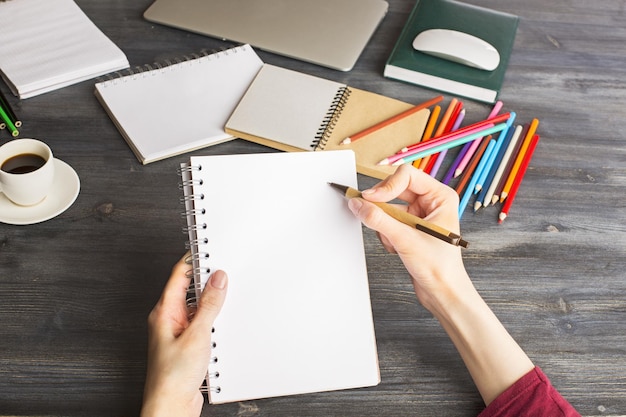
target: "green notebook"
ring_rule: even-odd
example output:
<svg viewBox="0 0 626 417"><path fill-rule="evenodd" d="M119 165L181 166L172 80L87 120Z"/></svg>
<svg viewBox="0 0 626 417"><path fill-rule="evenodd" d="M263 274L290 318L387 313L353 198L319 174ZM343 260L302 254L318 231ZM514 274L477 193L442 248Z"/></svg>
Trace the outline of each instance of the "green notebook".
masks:
<svg viewBox="0 0 626 417"><path fill-rule="evenodd" d="M513 46L519 20L518 16L450 0L417 0L417 1L385 66L384 76L484 102L494 103L501 88ZM429 29L451 29L475 36L493 45L500 54L500 63L494 71L486 71L415 51L412 46L413 39L420 33Z"/></svg>

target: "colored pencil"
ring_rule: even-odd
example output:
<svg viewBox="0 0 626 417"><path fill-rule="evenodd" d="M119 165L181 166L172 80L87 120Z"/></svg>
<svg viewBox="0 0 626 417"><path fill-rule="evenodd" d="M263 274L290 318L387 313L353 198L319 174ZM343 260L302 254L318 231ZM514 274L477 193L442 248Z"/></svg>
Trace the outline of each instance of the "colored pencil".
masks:
<svg viewBox="0 0 626 417"><path fill-rule="evenodd" d="M459 146L483 136L500 132L506 127L506 123L502 123L487 129L476 132L476 133L458 138L421 151L408 156L403 157L395 161L392 165L396 166L411 162L417 158L428 156L441 151L445 149L449 149L453 147Z"/></svg>
<svg viewBox="0 0 626 417"><path fill-rule="evenodd" d="M500 202L503 202L506 198L514 181L525 154L536 131L539 122L535 117L531 123L523 143L513 165L510 173L500 195Z"/></svg>
<svg viewBox="0 0 626 417"><path fill-rule="evenodd" d="M477 150L472 157L468 165L461 178L457 184L455 190L460 197L464 189L472 175L484 153L492 137L490 134L489 136L482 138L477 139L479 146Z"/></svg>
<svg viewBox="0 0 626 417"><path fill-rule="evenodd" d="M462 174L463 171L469 162L480 143L480 139L468 144L461 152L462 155L459 162L455 164L454 171L451 175L455 178ZM503 106L503 101L497 101L494 105L486 120L489 120L496 117L499 112Z"/></svg>
<svg viewBox="0 0 626 417"><path fill-rule="evenodd" d="M441 111L441 106L437 105L433 108L426 127L421 139L420 143L431 139L435 128L436 127L438 118ZM413 161L413 166L417 168L419 167L420 160Z"/></svg>
<svg viewBox="0 0 626 417"><path fill-rule="evenodd" d="M432 168L427 173L432 177L436 177L439 170L444 160L448 150L446 149L439 153L435 159L435 162ZM457 116L453 125L450 131L451 132L457 131L464 118L466 113L466 109L462 109Z"/></svg>
<svg viewBox="0 0 626 417"><path fill-rule="evenodd" d="M510 117L510 111L496 116L490 119L486 119L463 127L454 132L449 132L445 134L439 136L435 136L430 140L442 140L448 138L452 136L457 136L463 133L472 132L478 129L504 122ZM416 148L419 148L425 144L421 142L419 142L403 148L396 154L400 154L408 152Z"/></svg>
<svg viewBox="0 0 626 417"><path fill-rule="evenodd" d="M389 165L404 157L410 156L439 145L475 134L489 129L494 127L493 123L467 131L466 130L454 132L452 132L439 138L429 140L405 152L398 152L385 158L378 163L378 165Z"/></svg>
<svg viewBox="0 0 626 417"><path fill-rule="evenodd" d="M470 199L473 194L475 184L491 153L495 147L496 141L495 139L490 139L487 147L479 162L477 167L469 182L468 186L467 186L459 204L458 215L460 220Z"/></svg>
<svg viewBox="0 0 626 417"><path fill-rule="evenodd" d="M443 96L440 95L432 99L417 105L405 111L383 121L376 124L353 135L344 139L341 144L349 144L357 140L370 134L394 123L433 105L443 100Z"/></svg>
<svg viewBox="0 0 626 417"><path fill-rule="evenodd" d="M522 126L518 125L513 131L511 139L509 140L502 158L500 162L485 196L483 204L485 206L493 204L499 199L495 196L496 189L512 155L521 135L522 130Z"/></svg>
<svg viewBox="0 0 626 417"><path fill-rule="evenodd" d="M4 120L8 129L11 131L12 136L16 137L19 135L19 131L18 131L9 117L4 110L2 106L0 106L0 119Z"/></svg>
<svg viewBox="0 0 626 417"><path fill-rule="evenodd" d="M514 121L516 117L516 113L511 111L511 117L507 120L505 129L500 132L497 140L495 146L494 150L491 155L479 177L475 187L474 193L478 193L482 188L491 169L496 158L497 154L502 146Z"/></svg>
<svg viewBox="0 0 626 417"><path fill-rule="evenodd" d="M508 215L509 212L518 190L522 182L529 164L540 138L539 135L535 134L525 154L522 162L508 196L500 212L498 222L502 223Z"/></svg>
<svg viewBox="0 0 626 417"><path fill-rule="evenodd" d="M434 135L434 138L438 137L446 133L445 129L452 114L458 102L458 99L454 98L450 101L445 113L443 115ZM420 162L419 169L424 170L428 164L431 158L427 157Z"/></svg>
<svg viewBox="0 0 626 417"><path fill-rule="evenodd" d="M9 103L4 94L0 90L0 106L4 109L6 113L12 121L15 127L17 128L21 127L22 123L17 117Z"/></svg>
<svg viewBox="0 0 626 417"><path fill-rule="evenodd" d="M495 157L489 170L484 180L483 185L476 198L474 205L474 211L478 211L481 207L485 207L489 205L491 197L488 193L495 176L495 175L501 164L505 153L512 138L516 130L509 128L506 133L507 133L498 151L494 150L493 154Z"/></svg>
<svg viewBox="0 0 626 417"><path fill-rule="evenodd" d="M499 182L492 198L492 205L499 201L499 197L509 175L516 158L523 143L530 124L529 123L524 125L519 137L516 141L516 143L508 160Z"/></svg>
<svg viewBox="0 0 626 417"><path fill-rule="evenodd" d="M458 166L460 162L464 157L471 146L475 143L481 142L477 139L476 141L466 143L456 157L449 168L442 181L442 183L448 185L452 179L455 171Z"/></svg>

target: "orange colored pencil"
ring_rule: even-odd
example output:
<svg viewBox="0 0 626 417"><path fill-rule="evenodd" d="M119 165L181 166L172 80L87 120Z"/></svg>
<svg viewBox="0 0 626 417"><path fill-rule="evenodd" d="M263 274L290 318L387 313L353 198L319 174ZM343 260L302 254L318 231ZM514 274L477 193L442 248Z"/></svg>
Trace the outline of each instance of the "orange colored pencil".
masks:
<svg viewBox="0 0 626 417"><path fill-rule="evenodd" d="M489 143L492 138L492 134L482 138L478 148L472 157L455 188L455 190L459 196L463 193L463 190L472 176Z"/></svg>
<svg viewBox="0 0 626 417"><path fill-rule="evenodd" d="M463 108L463 103L460 101L458 101L450 117L446 126L443 131L443 134L450 133ZM434 154L430 156L428 164L424 170L424 171L430 175L438 159L441 152Z"/></svg>
<svg viewBox="0 0 626 417"><path fill-rule="evenodd" d="M500 194L500 201L501 203L505 200L509 193L525 154L536 132L536 130L539 122L536 118L532 120L523 143L518 153L510 173Z"/></svg>
<svg viewBox="0 0 626 417"><path fill-rule="evenodd" d="M446 111L443 115L441 120L434 135L435 138L442 135L453 113L458 102L458 99L454 98L450 102L448 107L447 107ZM418 168L424 171L432 155L422 158Z"/></svg>
<svg viewBox="0 0 626 417"><path fill-rule="evenodd" d="M344 139L341 144L349 144L374 132L394 123L435 104L443 100L443 96L440 95L432 99L417 105L405 111L383 121L376 124L353 135Z"/></svg>
<svg viewBox="0 0 626 417"><path fill-rule="evenodd" d="M436 105L433 109L421 140L420 143L431 139L441 110L441 106ZM418 168L420 163L421 159L416 160L412 163L414 167Z"/></svg>
<svg viewBox="0 0 626 417"><path fill-rule="evenodd" d="M527 169L540 137L538 135L534 135L525 154L522 162L506 200L500 212L498 222L502 223L508 215L511 206L526 172Z"/></svg>

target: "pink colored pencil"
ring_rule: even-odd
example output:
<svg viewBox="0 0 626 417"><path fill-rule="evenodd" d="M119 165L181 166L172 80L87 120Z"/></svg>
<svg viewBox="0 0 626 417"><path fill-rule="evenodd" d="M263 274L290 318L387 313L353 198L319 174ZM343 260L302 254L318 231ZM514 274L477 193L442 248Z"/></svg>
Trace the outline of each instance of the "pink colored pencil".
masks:
<svg viewBox="0 0 626 417"><path fill-rule="evenodd" d="M462 158L455 168L454 175L454 179L461 175L471 158L474 153L479 146L480 140L475 140L477 141L472 142L468 147L461 151L465 152ZM503 106L503 101L497 101L494 105L489 115L488 116L487 120L494 118L499 112Z"/></svg>
<svg viewBox="0 0 626 417"><path fill-rule="evenodd" d="M466 137L493 127L493 124L489 124L467 131L463 131L459 130L448 135L445 135L437 139L433 139L423 143L419 146L405 152L398 153L389 156L378 163L380 165L389 165L400 159L431 148L435 147L444 143L450 142L460 138Z"/></svg>
<svg viewBox="0 0 626 417"><path fill-rule="evenodd" d="M439 170L444 160L448 150L447 149L442 151L438 154L434 164L432 168L428 174L432 177L436 177ZM450 131L452 132L457 131L464 118L466 111L464 108L458 115Z"/></svg>

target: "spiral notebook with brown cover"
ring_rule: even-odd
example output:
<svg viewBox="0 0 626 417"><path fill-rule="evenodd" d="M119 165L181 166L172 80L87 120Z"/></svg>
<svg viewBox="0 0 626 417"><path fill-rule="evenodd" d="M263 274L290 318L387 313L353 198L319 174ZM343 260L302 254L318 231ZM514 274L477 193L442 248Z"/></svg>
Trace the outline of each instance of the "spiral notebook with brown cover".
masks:
<svg viewBox="0 0 626 417"><path fill-rule="evenodd" d="M382 95L351 87L341 83L268 64L264 64L227 122L225 130L230 135L285 151L310 151L350 149L355 152L358 173L382 179L394 172L396 167L376 165L380 160L406 146L419 141L426 125L430 112L427 108L347 145L340 144L343 139L406 110L414 105Z"/></svg>

